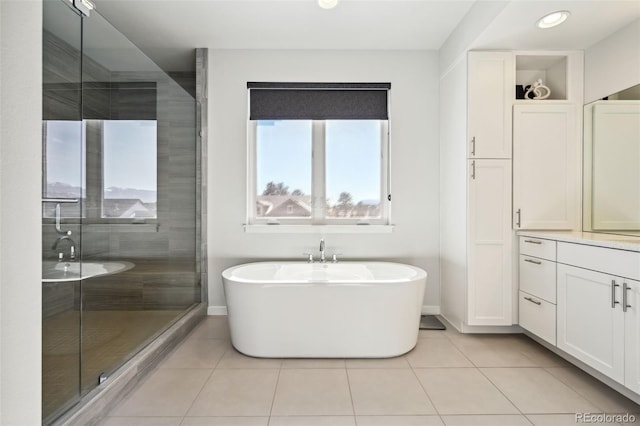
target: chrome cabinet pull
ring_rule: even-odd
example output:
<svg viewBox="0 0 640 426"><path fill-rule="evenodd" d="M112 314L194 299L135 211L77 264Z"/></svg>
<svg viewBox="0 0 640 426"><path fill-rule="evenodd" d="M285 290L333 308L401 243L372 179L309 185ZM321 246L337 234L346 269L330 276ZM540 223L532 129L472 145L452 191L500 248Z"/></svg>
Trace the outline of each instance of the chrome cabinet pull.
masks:
<svg viewBox="0 0 640 426"><path fill-rule="evenodd" d="M471 142L471 155L474 156L476 155L476 143L475 136L473 136Z"/></svg>
<svg viewBox="0 0 640 426"><path fill-rule="evenodd" d="M532 263L537 265L541 265L542 263L541 261L537 261L532 259L524 259L525 263L526 262Z"/></svg>
<svg viewBox="0 0 640 426"><path fill-rule="evenodd" d="M535 244L539 245L543 243L541 241L531 240L524 240L524 242L528 243Z"/></svg>
<svg viewBox="0 0 640 426"><path fill-rule="evenodd" d="M623 298L622 300L623 312L627 312L627 308L631 308L632 306L628 304L628 300L627 291L631 290L630 286L629 288L626 282L623 282L623 295L622 293Z"/></svg>
<svg viewBox="0 0 640 426"><path fill-rule="evenodd" d="M620 303L619 302L615 300L615 296L616 290L615 292L616 287L619 287L619 283L618 285L615 280L611 280L611 308L615 308L615 305Z"/></svg>
<svg viewBox="0 0 640 426"><path fill-rule="evenodd" d="M476 178L476 174L475 161L474 159L471 163L472 173L471 172L471 177L474 181Z"/></svg>
<svg viewBox="0 0 640 426"><path fill-rule="evenodd" d="M528 301L537 305L541 305L541 302L539 301L537 301L529 297L524 297L524 299Z"/></svg>
<svg viewBox="0 0 640 426"><path fill-rule="evenodd" d="M521 226L521 209L517 209L516 212L517 218L516 225L519 229Z"/></svg>

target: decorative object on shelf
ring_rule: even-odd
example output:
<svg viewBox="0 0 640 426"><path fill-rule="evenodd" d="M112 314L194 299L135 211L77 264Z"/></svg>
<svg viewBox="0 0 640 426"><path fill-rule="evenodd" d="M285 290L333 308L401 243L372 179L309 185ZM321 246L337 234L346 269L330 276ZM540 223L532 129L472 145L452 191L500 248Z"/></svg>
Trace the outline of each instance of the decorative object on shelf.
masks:
<svg viewBox="0 0 640 426"><path fill-rule="evenodd" d="M538 79L527 89L524 95L524 99L533 99L538 100L547 99L550 95L551 92L549 88L543 84L541 79Z"/></svg>
<svg viewBox="0 0 640 426"><path fill-rule="evenodd" d="M530 85L516 85L516 99L525 99L525 92L532 86Z"/></svg>

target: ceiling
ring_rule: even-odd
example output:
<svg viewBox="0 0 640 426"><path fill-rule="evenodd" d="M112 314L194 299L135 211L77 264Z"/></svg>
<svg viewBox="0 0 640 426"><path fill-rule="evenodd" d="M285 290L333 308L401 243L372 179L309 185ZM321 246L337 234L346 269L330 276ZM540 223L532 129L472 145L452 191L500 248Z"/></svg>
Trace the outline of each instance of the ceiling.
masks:
<svg viewBox="0 0 640 426"><path fill-rule="evenodd" d="M164 69L172 71L190 70L194 68L194 47L205 47L216 49L255 49L438 50L471 9L492 3L500 5L490 23L468 47L480 49L585 49L640 17L640 0L567 0L563 1L525 0L502 1L480 0L341 0L336 8L329 10L319 8L316 0L94 0L100 13ZM564 25L550 30L539 30L533 25L542 14L560 9L570 10L572 15Z"/></svg>

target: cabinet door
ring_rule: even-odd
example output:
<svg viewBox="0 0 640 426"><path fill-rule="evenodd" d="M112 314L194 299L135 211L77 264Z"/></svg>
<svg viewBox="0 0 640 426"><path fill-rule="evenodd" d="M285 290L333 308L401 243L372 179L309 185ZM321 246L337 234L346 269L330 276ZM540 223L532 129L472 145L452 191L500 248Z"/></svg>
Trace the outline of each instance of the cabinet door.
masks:
<svg viewBox="0 0 640 426"><path fill-rule="evenodd" d="M557 268L557 347L618 382L624 383L624 315L620 302L622 295L622 280L606 274L558 263Z"/></svg>
<svg viewBox="0 0 640 426"><path fill-rule="evenodd" d="M508 52L468 52L468 131L469 147L468 154L469 158L511 158L512 144L511 104L515 98L515 65L513 53Z"/></svg>
<svg viewBox="0 0 640 426"><path fill-rule="evenodd" d="M580 155L580 140L576 125L576 106L572 104L526 104L514 106L514 178L514 229L574 230L579 228L579 207L581 187L579 163Z"/></svg>
<svg viewBox="0 0 640 426"><path fill-rule="evenodd" d="M469 228L468 263L467 321L469 325L509 325L513 324L512 313L513 286L512 281L512 233L510 223L511 171L511 160L469 160L470 179L469 184L469 201L468 224Z"/></svg>
<svg viewBox="0 0 640 426"><path fill-rule="evenodd" d="M640 393L640 281L625 280L627 287L625 321L625 386L637 393Z"/></svg>

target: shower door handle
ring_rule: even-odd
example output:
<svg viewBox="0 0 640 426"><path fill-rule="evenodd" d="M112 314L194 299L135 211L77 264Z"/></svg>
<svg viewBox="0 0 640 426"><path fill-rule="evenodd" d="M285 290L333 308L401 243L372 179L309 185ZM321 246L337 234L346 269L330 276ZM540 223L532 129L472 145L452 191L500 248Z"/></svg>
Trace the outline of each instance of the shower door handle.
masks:
<svg viewBox="0 0 640 426"><path fill-rule="evenodd" d="M78 203L79 199L65 198L42 198L42 202L52 202L56 203L55 212L55 226L56 232L60 235L65 235L70 236L73 232L70 230L66 231L62 231L61 226L61 208L60 204L65 203Z"/></svg>

